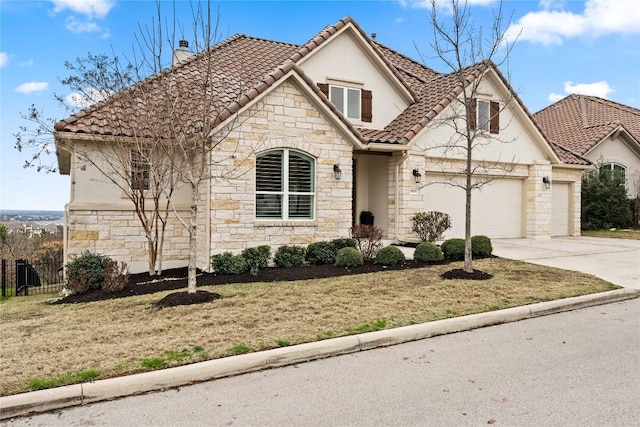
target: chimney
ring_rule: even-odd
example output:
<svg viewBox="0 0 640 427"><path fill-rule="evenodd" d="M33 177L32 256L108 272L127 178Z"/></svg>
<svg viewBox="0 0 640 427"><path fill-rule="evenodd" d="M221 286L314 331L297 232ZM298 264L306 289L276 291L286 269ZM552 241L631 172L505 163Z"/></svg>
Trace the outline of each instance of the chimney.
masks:
<svg viewBox="0 0 640 427"><path fill-rule="evenodd" d="M179 40L179 48L174 51L172 65L175 66L184 61L196 55L188 49L189 45L188 40Z"/></svg>

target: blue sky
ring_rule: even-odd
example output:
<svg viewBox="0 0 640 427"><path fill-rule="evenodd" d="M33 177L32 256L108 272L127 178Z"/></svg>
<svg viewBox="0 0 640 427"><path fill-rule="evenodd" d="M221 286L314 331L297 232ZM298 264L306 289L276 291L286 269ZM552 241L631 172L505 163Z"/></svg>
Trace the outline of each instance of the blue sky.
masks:
<svg viewBox="0 0 640 427"><path fill-rule="evenodd" d="M64 119L64 112L53 100L53 94L69 95L58 79L68 76L63 62L91 54L129 52L139 25L150 24L156 13L156 1L77 0L37 1L0 0L0 209L62 210L69 197L69 176L41 173L21 167L29 154L16 152L14 135L23 122L19 116L33 104L55 119ZM532 113L571 93L594 95L640 108L640 4L638 0L596 0L578 1L542 0L538 1L504 1L503 10L506 17L511 16L510 34L522 31L510 57L509 66L511 84ZM232 1L212 2L220 11L220 33L225 38L237 33L294 43L304 43L327 25L350 14L368 34L376 32L378 41L413 58L419 58L417 47L422 52L426 65L440 71L446 71L429 53L430 36L427 0L381 1ZM493 12L499 3L494 0L469 0L476 27L491 25ZM190 27L190 7L188 2L177 0L177 14L185 29ZM162 7L168 14L171 10L171 2L164 2ZM56 161L53 154L48 161Z"/></svg>

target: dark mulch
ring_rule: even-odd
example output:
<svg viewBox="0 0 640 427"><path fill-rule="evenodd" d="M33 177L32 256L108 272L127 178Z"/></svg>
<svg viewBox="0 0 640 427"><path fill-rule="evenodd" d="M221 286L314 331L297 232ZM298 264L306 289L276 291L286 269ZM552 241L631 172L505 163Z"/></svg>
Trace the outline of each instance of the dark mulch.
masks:
<svg viewBox="0 0 640 427"><path fill-rule="evenodd" d="M492 279L493 275L479 270L475 270L471 273L466 272L462 269L454 269L441 274L442 279L452 279L475 280L485 280Z"/></svg>
<svg viewBox="0 0 640 427"><path fill-rule="evenodd" d="M220 294L200 290L195 293L189 293L185 291L172 293L167 295L155 304L156 307L161 308L171 307L183 305L189 305L205 303L221 298Z"/></svg>
<svg viewBox="0 0 640 427"><path fill-rule="evenodd" d="M331 265L306 265L289 268L280 268L272 267L259 271L257 275L253 275L248 272L235 275L223 275L198 271L197 286L218 285L233 283L271 282L326 278L383 271L400 270L426 267L427 263L412 260L408 260L398 265L385 267L381 265L372 263L366 263L362 266L348 269ZM101 289L93 290L80 294L71 295L57 301L56 303L79 303L119 298L152 293L169 290L181 290L187 288L187 268L164 270L161 276L150 276L146 273L132 274L123 290L110 293Z"/></svg>

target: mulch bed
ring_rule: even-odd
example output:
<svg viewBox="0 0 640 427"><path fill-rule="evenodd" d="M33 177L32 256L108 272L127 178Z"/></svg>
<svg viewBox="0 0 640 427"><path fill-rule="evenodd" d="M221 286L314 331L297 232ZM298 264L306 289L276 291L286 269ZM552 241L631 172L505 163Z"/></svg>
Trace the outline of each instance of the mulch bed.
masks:
<svg viewBox="0 0 640 427"><path fill-rule="evenodd" d="M411 260L407 260L403 263L393 266L384 266L370 262L355 268L345 268L332 265L306 265L289 268L280 268L272 267L259 271L257 275L253 275L248 272L235 275L225 275L198 271L197 278L197 286L220 285L234 283L270 282L303 280L335 277L384 271L402 270L426 267L435 264ZM81 294L71 295L53 302L54 304L79 303L106 300L153 293L171 290L185 290L187 286L187 267L175 269L166 270L159 276L150 276L146 273L131 274L124 290L113 292L107 292L101 289L91 290ZM185 292L172 293L155 305L161 308L170 306L194 304L211 301L220 297L217 293L199 291L195 294L189 294ZM485 280L491 278L491 275L477 270L471 276L460 269L455 269L442 275L445 279L466 279ZM437 264L445 264L449 261L442 261Z"/></svg>

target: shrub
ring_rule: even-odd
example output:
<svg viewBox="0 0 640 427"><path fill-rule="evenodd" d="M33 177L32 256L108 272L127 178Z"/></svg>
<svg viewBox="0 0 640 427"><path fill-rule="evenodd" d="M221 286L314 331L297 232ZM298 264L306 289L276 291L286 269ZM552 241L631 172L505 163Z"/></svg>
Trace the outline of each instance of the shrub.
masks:
<svg viewBox="0 0 640 427"><path fill-rule="evenodd" d="M129 275L127 265L125 262L120 263L113 260L110 260L105 267L105 278L101 288L108 292L116 292L122 290L127 283Z"/></svg>
<svg viewBox="0 0 640 427"><path fill-rule="evenodd" d="M246 267L251 273L255 275L260 269L264 269L268 267L269 258L271 254L271 250L270 246L266 245L260 245L262 246L248 248L242 251L241 255L245 259Z"/></svg>
<svg viewBox="0 0 640 427"><path fill-rule="evenodd" d="M406 259L403 252L398 248L394 246L388 246L379 250L376 255L375 262L376 264L380 264L386 266L394 265L398 264L402 262Z"/></svg>
<svg viewBox="0 0 640 427"><path fill-rule="evenodd" d="M275 254L274 258L274 262L277 267L283 267L288 268L304 264L305 256L305 249L302 247L294 245L286 245L278 248Z"/></svg>
<svg viewBox="0 0 640 427"><path fill-rule="evenodd" d="M480 235L472 236L471 240L472 252L472 256L487 257L492 254L492 246L490 238L486 236Z"/></svg>
<svg viewBox="0 0 640 427"><path fill-rule="evenodd" d="M443 260L444 256L441 249L436 244L429 242L423 242L417 246L414 252L414 260L426 262L437 261Z"/></svg>
<svg viewBox="0 0 640 427"><path fill-rule="evenodd" d="M335 249L336 253L341 249L347 247L356 247L356 245L353 239L349 238L337 238L339 239L335 239L330 242Z"/></svg>
<svg viewBox="0 0 640 427"><path fill-rule="evenodd" d="M245 259L242 255L235 255L229 251L211 256L211 266L216 273L223 274L239 274L247 271L247 263Z"/></svg>
<svg viewBox="0 0 640 427"><path fill-rule="evenodd" d="M598 164L599 170L588 172L583 175L581 187L581 229L588 230L618 228L624 228L630 226L633 221L632 215L622 174L609 170Z"/></svg>
<svg viewBox="0 0 640 427"><path fill-rule="evenodd" d="M67 277L67 289L74 293L82 293L92 289L99 289L103 286L107 272L107 266L111 263L116 263L112 259L107 256L97 254L93 254L88 251L86 251L66 265Z"/></svg>
<svg viewBox="0 0 640 427"><path fill-rule="evenodd" d="M441 246L442 251L445 258L452 260L464 260L465 244L465 239L455 238L453 239L449 239L443 242Z"/></svg>
<svg viewBox="0 0 640 427"><path fill-rule="evenodd" d="M360 251L364 260L368 261L374 259L378 250L382 245L382 230L376 226L362 225L355 225L351 230L352 239L355 243L355 247Z"/></svg>
<svg viewBox="0 0 640 427"><path fill-rule="evenodd" d="M445 231L451 228L451 223L450 216L446 213L435 211L431 211L427 212L421 212L416 214L410 218L412 222L412 231L414 231L422 242L434 242L442 239Z"/></svg>
<svg viewBox="0 0 640 427"><path fill-rule="evenodd" d="M334 245L330 242L318 242L310 244L307 248L305 256L306 260L312 264L331 264L335 263L337 252Z"/></svg>
<svg viewBox="0 0 640 427"><path fill-rule="evenodd" d="M347 247L340 249L337 253L335 265L339 267L344 267L349 268L356 267L364 264L364 262L362 253L357 249L353 247Z"/></svg>

